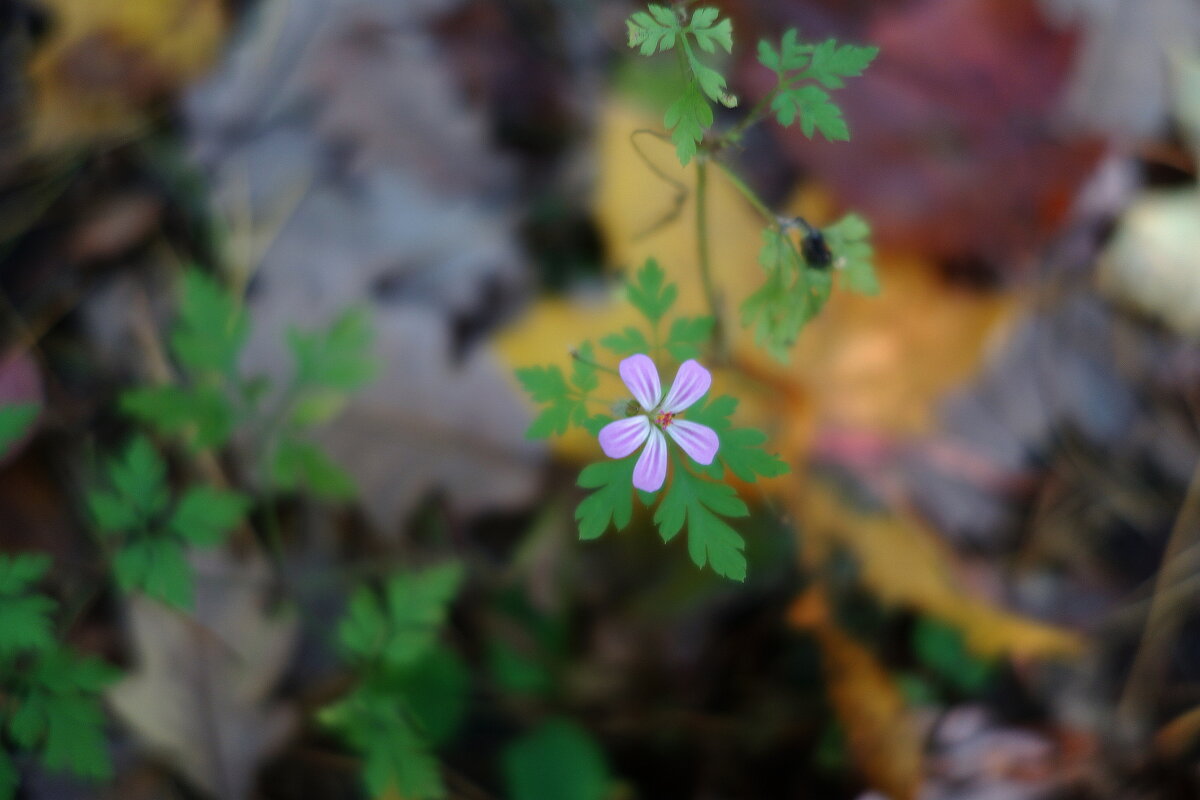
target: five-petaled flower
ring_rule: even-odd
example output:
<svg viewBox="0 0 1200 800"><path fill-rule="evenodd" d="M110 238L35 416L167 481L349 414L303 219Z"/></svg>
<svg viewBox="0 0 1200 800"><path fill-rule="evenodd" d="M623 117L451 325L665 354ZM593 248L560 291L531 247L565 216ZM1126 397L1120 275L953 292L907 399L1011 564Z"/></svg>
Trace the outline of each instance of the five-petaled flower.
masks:
<svg viewBox="0 0 1200 800"><path fill-rule="evenodd" d="M620 376L640 406L641 413L609 423L599 433L599 442L605 454L611 458L624 458L637 450L643 443L647 443L635 466L632 482L635 487L645 492L655 492L663 486L667 470L667 451L663 430L694 460L703 465L711 464L720 444L716 432L707 426L676 417L698 400L711 388L711 373L695 360L687 360L680 367L670 389L664 399L656 366L648 356L638 353L622 360L619 366Z"/></svg>

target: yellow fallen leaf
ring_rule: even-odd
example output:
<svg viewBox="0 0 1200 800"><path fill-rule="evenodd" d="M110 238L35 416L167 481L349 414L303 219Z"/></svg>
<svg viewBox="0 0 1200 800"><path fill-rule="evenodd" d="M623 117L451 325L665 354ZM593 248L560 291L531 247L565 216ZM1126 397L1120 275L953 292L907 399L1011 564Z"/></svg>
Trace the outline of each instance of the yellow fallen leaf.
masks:
<svg viewBox="0 0 1200 800"><path fill-rule="evenodd" d="M42 0L54 22L50 37L40 46L29 67L34 99L30 117L29 148L40 153L101 139L121 138L137 132L145 123L149 107L203 73L217 53L226 26L220 0Z"/></svg>
<svg viewBox="0 0 1200 800"><path fill-rule="evenodd" d="M846 734L848 748L854 761L869 784L892 800L913 800L920 785L923 738L914 719L908 712L898 687L887 671L868 650L842 631L830 620L824 596L818 588L812 588L798 599L789 616L793 624L809 630L820 645L823 671L831 703Z"/></svg>
<svg viewBox="0 0 1200 800"><path fill-rule="evenodd" d="M861 583L886 603L900 605L924 612L959 629L972 652L984 657L1008 655L1019 657L1067 657L1079 654L1083 643L1076 634L1008 612L966 592L956 581L951 569L952 557L934 534L912 519L893 513L864 513L846 506L833 486L815 481L801 485L786 499L802 531L804 560L811 569L819 569L838 547L848 550L857 560Z"/></svg>

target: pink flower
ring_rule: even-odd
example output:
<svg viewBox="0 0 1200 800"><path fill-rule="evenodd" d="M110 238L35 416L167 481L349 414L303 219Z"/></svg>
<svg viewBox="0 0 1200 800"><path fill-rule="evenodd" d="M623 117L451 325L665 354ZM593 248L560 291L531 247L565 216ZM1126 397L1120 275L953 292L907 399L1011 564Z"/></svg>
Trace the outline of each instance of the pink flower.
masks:
<svg viewBox="0 0 1200 800"><path fill-rule="evenodd" d="M635 354L623 360L618 367L620 376L641 407L642 413L609 423L599 433L599 444L609 458L623 458L634 452L644 443L648 442L635 466L632 483L635 487L646 492L655 492L664 484L667 468L667 446L663 430L695 461L703 465L711 464L720 444L716 432L707 426L676 418L679 414L699 400L711 387L711 373L695 360L688 360L681 365L670 389L664 399L656 366L645 354Z"/></svg>

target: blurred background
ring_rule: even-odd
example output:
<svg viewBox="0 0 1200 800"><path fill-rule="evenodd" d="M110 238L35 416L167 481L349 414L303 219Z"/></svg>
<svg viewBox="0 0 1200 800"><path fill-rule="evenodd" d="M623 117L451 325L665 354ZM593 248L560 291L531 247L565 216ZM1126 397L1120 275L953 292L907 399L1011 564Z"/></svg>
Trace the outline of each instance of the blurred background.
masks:
<svg viewBox="0 0 1200 800"><path fill-rule="evenodd" d="M745 110L772 85L752 46L785 30L881 47L879 59L837 95L853 135L849 143L816 142L769 122L754 127L727 160L774 209L822 224L855 210L872 223L882 294L869 298L837 294L782 365L739 338L721 387L740 398L739 422L762 428L793 473L746 494L749 579L737 585L689 565L682 540L663 545L646 517L593 543L576 541L577 470L600 453L592 441L528 442L533 409L512 375L516 367L567 362L570 347L620 324L619 278L653 254L680 285L696 282L693 214L657 227L675 194L633 150L632 131L660 127L673 59L640 59L625 44L629 3L570 0L0 0L0 404L37 404L34 428L0 452L0 552L50 554L44 589L71 613L58 630L68 642L124 671L104 698L112 780L91 784L22 759L19 798L362 798L357 758L313 719L351 683L332 634L354 586L454 556L468 574L442 635L462 667L454 732L436 749L450 797L471 799L772 798L971 800L1200 797L1200 196L1200 5L1194 0L718 0L734 23L735 51L723 66ZM97 463L137 429L117 400L129 387L168 381L176 367L165 354L181 274L191 266L217 277L243 297L251 328L237 369L286 382L288 328L327 325L351 306L368 310L379 374L316 432L316 440L358 489L334 502L302 489L269 496L281 562L268 574L249 546L198 556L195 612L157 617L113 585L82 499ZM710 201L715 276L724 296L739 299L759 285L760 222L741 196L718 181ZM247 431L207 460L160 440L175 482L215 472L254 493ZM514 774L512 747L549 722L570 729L533 762L569 774L568 789L531 788ZM203 653L227 660L217 673L185 667ZM649 143L649 156L666 170L672 152ZM266 641L271 655L249 658L239 647Z"/></svg>

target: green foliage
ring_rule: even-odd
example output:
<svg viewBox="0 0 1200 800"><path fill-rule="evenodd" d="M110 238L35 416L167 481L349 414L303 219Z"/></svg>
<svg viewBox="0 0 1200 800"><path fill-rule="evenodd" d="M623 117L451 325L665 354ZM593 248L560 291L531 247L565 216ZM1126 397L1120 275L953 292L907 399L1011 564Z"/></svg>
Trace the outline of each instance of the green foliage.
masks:
<svg viewBox="0 0 1200 800"><path fill-rule="evenodd" d="M227 292L210 276L193 268L184 274L182 295L178 319L170 337L172 354L191 372L201 374L209 372L227 375L234 371L238 356L250 333L249 321L241 304Z"/></svg>
<svg viewBox="0 0 1200 800"><path fill-rule="evenodd" d="M741 308L742 324L754 330L756 342L781 361L787 361L787 353L804 325L819 313L830 296L832 281L829 271L808 266L786 230L768 228L763 231L764 247L760 250L759 263L767 273L767 279L761 287L744 301Z"/></svg>
<svg viewBox="0 0 1200 800"><path fill-rule="evenodd" d="M5 454L12 445L29 431L38 414L38 405L34 403L22 403L0 407L0 455Z"/></svg>
<svg viewBox="0 0 1200 800"><path fill-rule="evenodd" d="M642 313L655 326L665 314L669 311L677 297L678 292L674 284L665 284L665 273L654 258L649 258L637 273L634 280L626 283L626 295L630 303Z"/></svg>
<svg viewBox="0 0 1200 800"><path fill-rule="evenodd" d="M502 763L508 797L514 800L602 800L608 794L611 777L602 752L593 739L580 727L566 720L550 720L507 747L503 755Z"/></svg>
<svg viewBox="0 0 1200 800"><path fill-rule="evenodd" d="M632 515L632 478L638 455L634 454L623 459L601 461L590 464L583 469L578 479L578 486L596 490L586 497L576 509L575 516L579 526L579 537L584 540L599 538L611 524L619 531L628 525Z"/></svg>
<svg viewBox="0 0 1200 800"><path fill-rule="evenodd" d="M223 543L228 534L240 524L249 508L249 499L237 492L201 486L188 488L169 511L171 496L166 477L166 465L148 439L139 436L134 438L119 456L108 461L103 469L103 486L88 491L87 504L93 526L113 551L113 567L118 586L125 592L140 591L176 608L189 609L193 603L192 575L185 556L185 546L215 547Z"/></svg>
<svg viewBox="0 0 1200 800"><path fill-rule="evenodd" d="M447 796L436 759L413 721L389 694L380 695L376 690L362 686L343 700L322 710L318 719L338 734L346 744L363 757L362 778L371 797L381 797L390 791L403 798L414 800L434 800Z"/></svg>
<svg viewBox="0 0 1200 800"><path fill-rule="evenodd" d="M759 478L771 478L786 474L790 471L788 465L776 456L765 451L763 446L767 438L765 434L757 429L733 427L731 417L738 405L738 399L725 395L717 398L699 402L685 413L688 419L708 426L717 432L720 440L720 447L713 464L703 468L705 474L718 479L723 478L726 469L742 481L753 484Z"/></svg>
<svg viewBox="0 0 1200 800"><path fill-rule="evenodd" d="M966 695L978 695L994 677L996 672L994 663L978 658L966 648L962 634L958 629L927 617L921 617L913 629L913 648L921 663L949 686Z"/></svg>
<svg viewBox="0 0 1200 800"><path fill-rule="evenodd" d="M284 491L292 491L306 488L319 498L333 502L348 500L356 494L356 487L353 480L344 469L333 461L314 443L292 436L281 438L270 458L269 477L274 487Z"/></svg>
<svg viewBox="0 0 1200 800"><path fill-rule="evenodd" d="M670 541L687 522L689 555L696 566L702 568L707 564L719 575L737 581L745 581L747 565L743 552L745 541L720 517L744 517L750 513L731 486L701 478L690 471L683 457L671 449L674 466L671 483L657 507L654 518L664 542Z"/></svg>
<svg viewBox="0 0 1200 800"><path fill-rule="evenodd" d="M726 79L719 71L703 63L697 56L696 48L706 53L715 53L718 47L728 53L732 52L732 22L728 19L719 20L719 10L711 7L696 8L690 18L667 7L652 4L644 11L635 13L627 20L628 44L645 56L676 49L687 80L683 90L669 106L664 117L664 125L669 129L680 161L685 165L694 157L705 130L712 126L714 118L710 101L731 108L737 106L737 99L728 92Z"/></svg>
<svg viewBox="0 0 1200 800"><path fill-rule="evenodd" d="M177 318L171 332L171 351L183 374L181 383L134 387L122 393L119 404L124 412L168 437L178 437L193 450L223 449L238 429L265 430L264 476L272 488L286 492L306 488L325 500L340 501L354 496L354 482L311 441L311 429L332 419L342 410L348 397L375 377L379 363L370 353L372 333L368 315L361 309L349 309L324 328L308 331L293 328L287 332L287 343L294 362L293 376L277 408L259 409L263 397L270 393L270 382L263 376L243 377L236 368L250 333L249 321L239 300L205 273L192 269L184 274Z"/></svg>
<svg viewBox="0 0 1200 800"><path fill-rule="evenodd" d="M410 665L429 651L445 618L448 605L457 592L463 577L462 565L451 562L419 573L397 576L388 582L381 597L367 587L360 588L353 596L347 614L338 627L338 640L347 657L356 664L380 664L392 669L401 669Z"/></svg>
<svg viewBox="0 0 1200 800"><path fill-rule="evenodd" d="M10 556L0 554L0 662L24 651L44 651L54 647L55 640L51 615L56 606L54 600L32 591L34 585L42 579L50 566L50 557L40 554L21 554Z"/></svg>
<svg viewBox="0 0 1200 800"><path fill-rule="evenodd" d="M710 340L716 322L711 316L697 316L695 317L679 317L673 321L664 346L668 353L676 360L680 362L701 356L704 345Z"/></svg>
<svg viewBox="0 0 1200 800"><path fill-rule="evenodd" d="M871 231L867 221L855 214L850 214L824 229L824 235L848 288L859 293L870 295L878 294L880 287L874 269L873 262L874 250L869 240Z"/></svg>
<svg viewBox="0 0 1200 800"><path fill-rule="evenodd" d="M709 466L692 465L677 453L672 457L674 476L658 494L639 493L644 506L659 504L653 518L664 541L670 541L687 525L689 555L698 567L710 566L718 574L737 581L745 578L744 540L721 518L742 516L749 512L731 487L722 482L727 472L746 482L787 473L787 465L761 448L767 437L759 430L734 428L730 418L738 402L732 397L723 397L710 401L701 400L679 416L708 426L717 433L720 444L715 461ZM677 299L677 290L654 259L649 259L626 285L626 299L646 317L652 334L649 338L635 326L600 338L601 345L620 356L664 350L679 362L700 356L714 329L714 319L708 316L680 317L673 320L664 341L659 335L661 324ZM574 510L581 540L598 539L611 527L619 531L628 526L633 517L633 475L640 451L624 458L590 463L580 472L577 485L591 491ZM573 425L585 427L593 436L613 417L587 414L584 408L588 393L599 385L593 368L573 377L575 387L569 386L559 367L521 368L515 372L534 400L544 405L530 430L531 435L563 434ZM589 345L586 350L586 363L592 364L593 353Z"/></svg>
<svg viewBox="0 0 1200 800"><path fill-rule="evenodd" d="M766 40L759 41L758 54L759 62L776 73L779 80L770 104L780 125L789 126L798 120L805 137L812 138L816 132L831 141L845 141L850 138L849 131L841 112L826 89L838 89L844 87L844 79L859 76L878 54L878 48L838 44L833 38L815 46L799 42L796 29L789 29L782 37L778 51Z"/></svg>
<svg viewBox="0 0 1200 800"><path fill-rule="evenodd" d="M0 731L17 749L34 754L48 770L66 770L85 778L106 779L112 774L103 732L104 718L99 701L99 692L119 674L98 659L79 656L56 641L50 616L56 605L53 600L34 591L34 585L43 578L51 563L48 556L25 554L12 556L0 555ZM16 792L18 776L14 765L0 752L0 798L12 798Z"/></svg>
<svg viewBox="0 0 1200 800"><path fill-rule="evenodd" d="M445 788L431 747L449 740L463 716L469 689L469 673L457 655L437 645L436 638L463 579L462 565L452 562L423 571L390 579L380 595L365 587L355 592L337 632L339 646L359 677L359 684L348 696L321 711L318 718L363 757L363 779L372 797L391 791L414 800L445 797Z"/></svg>

